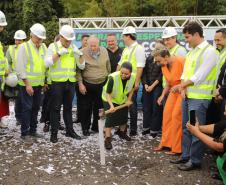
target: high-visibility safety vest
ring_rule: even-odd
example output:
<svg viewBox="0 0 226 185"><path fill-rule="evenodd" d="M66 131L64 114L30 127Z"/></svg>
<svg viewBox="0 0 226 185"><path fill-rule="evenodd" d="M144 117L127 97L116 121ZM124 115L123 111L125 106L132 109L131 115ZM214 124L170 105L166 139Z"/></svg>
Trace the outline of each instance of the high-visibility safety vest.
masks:
<svg viewBox="0 0 226 185"><path fill-rule="evenodd" d="M32 86L42 86L44 85L45 75L46 67L45 69L44 57L47 49L45 44L43 42L41 45L38 52L31 40L30 40L27 42L23 43L25 49L27 61L26 68L26 78ZM26 85L24 83L21 79L19 82L19 85L24 86Z"/></svg>
<svg viewBox="0 0 226 185"><path fill-rule="evenodd" d="M6 67L7 65L7 61L4 55L2 43L1 45L1 41L0 43L0 76L4 76L5 74Z"/></svg>
<svg viewBox="0 0 226 185"><path fill-rule="evenodd" d="M7 59L6 59L3 51L3 47L0 41L0 79L2 79L3 83L1 83L0 91L4 89L4 78L5 74L8 64Z"/></svg>
<svg viewBox="0 0 226 185"><path fill-rule="evenodd" d="M136 44L136 46L135 44L131 50L128 49L128 47L125 48L122 53L120 64L123 64L125 62L130 62L132 65L132 73L135 73L136 75L137 69L137 64L136 53L136 49L139 47L143 47L140 44Z"/></svg>
<svg viewBox="0 0 226 185"><path fill-rule="evenodd" d="M225 62L226 58L226 48L224 48L220 53L220 60L219 58L220 65L220 69L222 67Z"/></svg>
<svg viewBox="0 0 226 185"><path fill-rule="evenodd" d="M133 88L135 81L136 78L134 73L132 73L130 78L131 79L127 80L126 85L124 90L123 92L123 87L122 80L120 75L120 71L118 71L108 75L112 77L114 82L112 91L111 96L112 94L112 102L116 104L120 105L126 102L128 93L130 93L130 92ZM103 100L106 101L108 100L106 98L107 94L106 90L107 92L108 80L107 82L103 88L102 97Z"/></svg>
<svg viewBox="0 0 226 185"><path fill-rule="evenodd" d="M182 46L178 44L177 43L174 47L169 50L170 55L173 56L178 56L178 53L179 49L183 49L186 53L186 49ZM166 80L164 76L162 78L162 85L164 89L166 86Z"/></svg>
<svg viewBox="0 0 226 185"><path fill-rule="evenodd" d="M9 53L12 60L12 68L14 72L15 70L15 68L17 59L16 59L18 52L19 46L14 45L10 45L9 48Z"/></svg>
<svg viewBox="0 0 226 185"><path fill-rule="evenodd" d="M187 88L187 96L188 98L197 99L208 99L208 100L212 99L213 95L213 92L215 88L217 77L218 64L217 66L213 67L209 74L208 74L206 78L201 84L189 86ZM192 50L187 54L185 63L185 67L184 80L187 80L191 78L203 63L204 62L209 62L207 61L203 61L204 52L209 48L212 47L209 43L205 48L201 49L200 48L196 51Z"/></svg>
<svg viewBox="0 0 226 185"><path fill-rule="evenodd" d="M68 52L70 53L60 56L60 59L51 66L49 68L49 76L51 81L58 82L64 82L69 80L71 82L76 82L76 58L75 58L72 46L71 45L68 49ZM58 53L56 52L63 48L63 46L58 42L56 43L51 43L54 44L55 49L54 54Z"/></svg>
<svg viewBox="0 0 226 185"><path fill-rule="evenodd" d="M174 56L172 55L178 56L178 52L180 48L181 49L185 51L186 53L186 49L182 46L178 44L177 43L174 47L169 50L171 56Z"/></svg>

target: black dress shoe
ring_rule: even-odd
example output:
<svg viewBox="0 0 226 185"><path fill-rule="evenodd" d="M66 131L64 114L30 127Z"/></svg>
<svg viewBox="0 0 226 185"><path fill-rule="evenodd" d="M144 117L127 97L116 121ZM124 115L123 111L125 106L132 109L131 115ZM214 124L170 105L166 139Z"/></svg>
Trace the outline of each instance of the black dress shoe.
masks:
<svg viewBox="0 0 226 185"><path fill-rule="evenodd" d="M170 160L170 163L175 164L184 164L188 162L190 160L186 159L179 158L179 159L174 160Z"/></svg>
<svg viewBox="0 0 226 185"><path fill-rule="evenodd" d="M98 127L91 127L91 130L96 133L100 132L99 131Z"/></svg>
<svg viewBox="0 0 226 185"><path fill-rule="evenodd" d="M189 171L197 169L200 169L202 167L200 165L191 163L190 161L186 162L188 163L182 164L179 166L178 167L179 170L184 171Z"/></svg>
<svg viewBox="0 0 226 185"><path fill-rule="evenodd" d="M51 142L53 143L57 143L58 141L57 134L52 133L50 139Z"/></svg>
<svg viewBox="0 0 226 185"><path fill-rule="evenodd" d="M129 135L132 136L136 136L137 135L137 131L133 130L131 130Z"/></svg>
<svg viewBox="0 0 226 185"><path fill-rule="evenodd" d="M78 140L81 140L81 137L74 132L70 132L72 133L66 133L66 137L70 137Z"/></svg>
<svg viewBox="0 0 226 185"><path fill-rule="evenodd" d="M64 126L60 125L59 126L59 130L64 130Z"/></svg>
<svg viewBox="0 0 226 185"><path fill-rule="evenodd" d="M149 129L142 131L142 135L145 135L150 134L150 129Z"/></svg>
<svg viewBox="0 0 226 185"><path fill-rule="evenodd" d="M90 136L90 134L89 130L84 130L83 133L84 136Z"/></svg>
<svg viewBox="0 0 226 185"><path fill-rule="evenodd" d="M127 141L131 141L131 138L123 131L119 131L119 132L118 136L122 139Z"/></svg>

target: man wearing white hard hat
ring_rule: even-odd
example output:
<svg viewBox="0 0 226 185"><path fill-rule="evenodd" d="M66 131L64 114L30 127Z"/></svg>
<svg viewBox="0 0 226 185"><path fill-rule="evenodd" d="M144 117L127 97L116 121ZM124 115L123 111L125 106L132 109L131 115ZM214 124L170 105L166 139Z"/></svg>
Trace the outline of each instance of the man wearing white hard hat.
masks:
<svg viewBox="0 0 226 185"><path fill-rule="evenodd" d="M11 71L15 77L12 76L11 81L9 82L14 83L14 81L12 80L18 81L18 80L15 75L15 68L16 58L18 53L19 45L23 43L27 37L25 32L22 30L17 30L14 35L15 43L14 45L10 45L6 53L6 57L8 60L9 66ZM16 120L16 124L19 125L21 124L20 118L21 114L21 101L18 95L15 100L15 106L14 108ZM12 86L14 85L12 84L8 84Z"/></svg>
<svg viewBox="0 0 226 185"><path fill-rule="evenodd" d="M4 96L2 92L3 92L4 84L5 75L7 74L8 70L8 64L7 59L6 59L3 51L3 47L0 41L0 128L6 128L7 126L6 124L2 122L2 117L7 116L9 113L9 108L8 101ZM2 32L3 31L5 26L7 26L6 18L4 13L1 10L0 13L0 32Z"/></svg>
<svg viewBox="0 0 226 185"><path fill-rule="evenodd" d="M133 69L133 73L137 74L136 75L136 80L134 90L135 90L133 98L133 104L130 108L130 136L134 136L137 135L137 101L136 103L137 92L139 88L139 85L143 70L145 66L146 57L145 56L145 52L144 47L137 43L136 38L136 30L133 26L129 26L125 28L124 29L122 33L123 35L123 39L126 47L123 51L120 62L118 64L117 70L119 70L121 65L125 62L130 62L132 65Z"/></svg>
<svg viewBox="0 0 226 185"><path fill-rule="evenodd" d="M61 106L63 105L63 116L66 128L66 137L69 137L80 140L82 138L78 135L77 135L73 128L72 117L72 101L75 93L76 71L77 65L80 69L84 69L85 63L83 58L83 54L72 42L75 38L75 34L73 28L68 25L63 25L60 30L60 40L56 42L50 44L48 48L47 53L45 57L45 61L46 67L49 67L49 76L51 83L51 93L50 114L51 134L50 141L55 144L58 140L57 135L59 127L60 114Z"/></svg>
<svg viewBox="0 0 226 185"><path fill-rule="evenodd" d="M47 49L45 44L41 42L46 38L46 29L42 24L36 23L30 29L31 33L30 34L30 40L20 45L18 52L16 63L16 71L18 75L19 79L19 92L21 100L22 106L21 123L21 139L26 142L31 142L31 137L37 138L42 136L36 132L37 124L37 117L40 106L41 98L41 90L44 84L46 68L45 69L44 57Z"/></svg>

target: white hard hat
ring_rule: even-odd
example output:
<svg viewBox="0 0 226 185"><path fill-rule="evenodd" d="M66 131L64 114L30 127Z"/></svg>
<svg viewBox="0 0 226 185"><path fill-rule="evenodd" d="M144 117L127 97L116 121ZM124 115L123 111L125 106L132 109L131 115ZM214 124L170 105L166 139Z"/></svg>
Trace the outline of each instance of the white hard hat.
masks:
<svg viewBox="0 0 226 185"><path fill-rule="evenodd" d="M75 34L73 28L69 25L65 25L61 27L60 31L60 35L64 37L65 39L70 40L74 40L75 38Z"/></svg>
<svg viewBox="0 0 226 185"><path fill-rule="evenodd" d="M7 24L5 15L1 10L0 12L0 26L6 26Z"/></svg>
<svg viewBox="0 0 226 185"><path fill-rule="evenodd" d="M167 38L169 38L177 35L177 32L175 28L173 27L169 27L165 28L162 35L162 39Z"/></svg>
<svg viewBox="0 0 226 185"><path fill-rule="evenodd" d="M122 33L123 35L128 34L136 34L136 29L134 27L130 26L124 28Z"/></svg>
<svg viewBox="0 0 226 185"><path fill-rule="evenodd" d="M37 23L33 25L30 29L31 32L38 37L42 39L46 39L46 30L44 26L41 24Z"/></svg>
<svg viewBox="0 0 226 185"><path fill-rule="evenodd" d="M14 39L23 40L27 38L26 33L22 30L17 30L14 35Z"/></svg>
<svg viewBox="0 0 226 185"><path fill-rule="evenodd" d="M5 84L11 87L16 87L18 83L18 78L16 74L15 73L12 73L8 74L8 75L5 79Z"/></svg>

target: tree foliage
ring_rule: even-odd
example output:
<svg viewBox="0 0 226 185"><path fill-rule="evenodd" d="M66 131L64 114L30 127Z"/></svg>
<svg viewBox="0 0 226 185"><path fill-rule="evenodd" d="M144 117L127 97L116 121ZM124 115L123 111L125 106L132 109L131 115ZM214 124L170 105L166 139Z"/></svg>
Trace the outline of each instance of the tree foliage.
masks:
<svg viewBox="0 0 226 185"><path fill-rule="evenodd" d="M47 44L53 41L53 39L59 30L58 18L67 17L72 17L76 18L83 17L109 17L132 16L175 16L198 15L226 15L226 0L186 0L115 0L84 0L80 1L76 0L0 0L0 8L6 15L8 24L0 39L3 43L8 44L14 43L13 36L16 30L23 29L29 35L29 29L33 23L42 23L46 27L47 33L47 38L46 42Z"/></svg>

